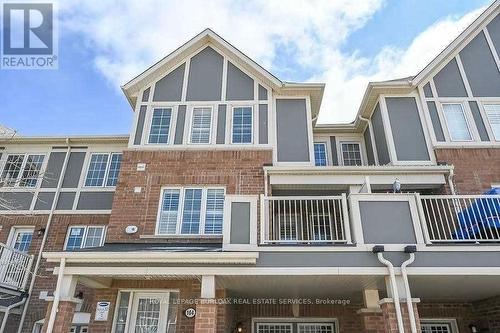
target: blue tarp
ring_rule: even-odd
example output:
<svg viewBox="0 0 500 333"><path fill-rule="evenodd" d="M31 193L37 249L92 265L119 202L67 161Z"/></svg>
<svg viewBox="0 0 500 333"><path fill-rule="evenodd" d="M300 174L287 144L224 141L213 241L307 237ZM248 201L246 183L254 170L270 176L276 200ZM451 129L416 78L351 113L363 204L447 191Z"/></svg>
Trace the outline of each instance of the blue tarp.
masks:
<svg viewBox="0 0 500 333"><path fill-rule="evenodd" d="M500 229L500 199L496 198L480 198L482 199L477 199L468 207L457 214L460 230L453 234L453 239L466 239L489 238L487 234L496 235L495 229ZM482 195L500 195L500 188L492 188L492 189ZM482 237L479 236L483 233Z"/></svg>

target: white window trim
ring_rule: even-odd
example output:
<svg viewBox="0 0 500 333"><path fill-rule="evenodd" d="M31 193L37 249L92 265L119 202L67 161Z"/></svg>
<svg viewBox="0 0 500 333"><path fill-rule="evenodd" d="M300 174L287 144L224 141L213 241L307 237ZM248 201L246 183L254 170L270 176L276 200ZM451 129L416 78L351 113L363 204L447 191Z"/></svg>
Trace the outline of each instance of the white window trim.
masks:
<svg viewBox="0 0 500 333"><path fill-rule="evenodd" d="M196 145L200 146L205 145L210 145L214 142L212 137L214 132L214 114L215 114L213 105L192 105L190 109L190 118L188 135L187 140L188 145ZM197 108L210 108L210 117L211 121L210 123L209 142L205 143L193 143L192 140L192 131L193 127L194 113L195 109L199 109Z"/></svg>
<svg viewBox="0 0 500 333"><path fill-rule="evenodd" d="M82 243L80 247L80 249L86 248L84 246L87 236L88 230L90 227L97 228L101 228L103 229L102 238L99 246L103 246L106 237L107 227L104 225L70 225L67 230L63 249L65 250L63 251L67 251L67 245L69 238L71 229L74 228L84 228L84 233L82 239Z"/></svg>
<svg viewBox="0 0 500 333"><path fill-rule="evenodd" d="M344 160L343 155L342 144L358 144L359 146L360 155L361 161L361 166L362 166L366 165L366 161L365 161L363 145L361 140L350 138L344 138L346 139L339 138L337 147L339 163L340 166L344 166Z"/></svg>
<svg viewBox="0 0 500 333"><path fill-rule="evenodd" d="M474 134L471 127L471 121L468 112L466 112L466 107L465 107L463 102L442 102L440 103L439 104L439 108L442 115L442 119L444 126L444 130L446 139L451 142L474 142L475 140ZM461 106L463 115L466 122L467 128L471 139L467 140L456 140L452 139L451 133L446 117L444 109L444 105L459 105Z"/></svg>
<svg viewBox="0 0 500 333"><path fill-rule="evenodd" d="M176 116L174 120L174 116L178 113L174 111L174 105L151 105L147 114L147 124L148 124L144 139L144 144L154 146L169 145L173 143L175 131L174 121L176 121ZM154 110L157 109L170 109L171 114L170 121L168 126L169 130L168 129L167 143L154 143L149 142L153 118Z"/></svg>
<svg viewBox="0 0 500 333"><path fill-rule="evenodd" d="M22 232L30 232L32 233L32 237L34 237L35 226L12 226L9 232L9 234L7 242L7 246L12 248L14 247L14 243L18 234Z"/></svg>
<svg viewBox="0 0 500 333"><path fill-rule="evenodd" d="M1 188L9 188L30 189L34 189L40 187L40 178L43 178L43 173L45 170L48 158L46 153L29 152L25 153L17 153L13 152L11 153L6 153L5 159L2 158L0 165L1 169L0 176L1 177L7 165L8 157L15 155L23 156L23 161L21 165L19 174L16 178L13 186L8 186L2 185ZM27 163L28 157L31 155L39 155L43 156L43 160L39 173L38 177L37 177L35 186L20 186L24 169ZM0 177L0 181L4 182L3 181Z"/></svg>
<svg viewBox="0 0 500 333"><path fill-rule="evenodd" d="M231 144L240 145L250 145L254 144L255 137L254 133L255 127L254 121L255 123L255 113L256 115L255 108L251 105L232 105L231 110L231 120L230 127L231 125L230 134L230 140ZM251 122L251 138L250 142L233 142L234 126L234 112L236 108L250 108L251 110L252 117Z"/></svg>
<svg viewBox="0 0 500 333"><path fill-rule="evenodd" d="M499 138L496 138L486 110L485 107L487 105L499 105L500 107L500 101L496 102L494 101L490 101L484 102L478 103L480 109L481 115L483 119L483 123L485 124L490 141L496 142L500 142L500 136L499 134Z"/></svg>
<svg viewBox="0 0 500 333"><path fill-rule="evenodd" d="M457 322L455 318L428 318L430 319L425 318L421 318L420 320L421 324L445 324L450 325L451 329L451 333L458 333L459 331Z"/></svg>
<svg viewBox="0 0 500 333"><path fill-rule="evenodd" d="M167 186L160 189L160 197L158 205L157 216L155 230L155 236L170 237L181 237L204 236L218 236L222 237L223 231L219 234L205 234L205 221L206 217L207 195L207 189L218 189L224 191L224 198L226 195L226 191L225 187L217 186L197 186L175 187ZM181 234L182 226L182 220L184 208L185 191L191 189L198 189L202 190L199 232L194 234ZM176 224L176 234L169 234L159 233L160 218L164 193L165 190L179 190L179 206ZM224 224L224 218L223 216L222 228Z"/></svg>
<svg viewBox="0 0 500 333"><path fill-rule="evenodd" d="M332 165L331 164L330 158L328 152L329 147L328 146L328 142L326 141L314 140L313 143L313 148L314 150L314 145L319 144L321 144L325 146L325 152L326 166ZM318 166L316 164L315 151L314 152L314 166Z"/></svg>
<svg viewBox="0 0 500 333"><path fill-rule="evenodd" d="M116 185L114 186L106 186L109 174L111 163L112 155L116 155L118 154L122 155L122 160L120 163L120 171L121 169L121 163L123 160L123 153L121 152L100 152L96 151L94 152L90 152L87 160L85 164L85 173L83 173L83 179L82 188L108 188L112 189L116 187ZM94 155L108 155L107 163L102 185L96 185L94 186L90 185L86 185L86 181L88 176L89 169L93 154Z"/></svg>

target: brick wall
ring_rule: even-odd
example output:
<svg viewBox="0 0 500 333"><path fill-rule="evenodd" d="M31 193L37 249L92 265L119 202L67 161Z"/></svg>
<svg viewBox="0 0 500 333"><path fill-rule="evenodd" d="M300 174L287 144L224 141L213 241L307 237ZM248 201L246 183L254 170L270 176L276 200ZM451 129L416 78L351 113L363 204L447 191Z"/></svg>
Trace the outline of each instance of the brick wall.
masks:
<svg viewBox="0 0 500 333"><path fill-rule="evenodd" d="M454 166L454 183L458 194L478 194L490 189L492 183L500 183L500 170L498 167L500 164L500 149L493 149L480 148L476 149L435 149L437 161L442 161Z"/></svg>
<svg viewBox="0 0 500 333"><path fill-rule="evenodd" d="M161 186L187 186L192 185L207 186L211 185L220 186L226 186L226 194L262 194L264 190L264 183L263 164L272 162L272 151L257 151L244 150L240 151L124 151L120 175L120 180L116 189L107 237L107 242L131 242L140 240L140 235L153 235L155 230ZM126 235L124 231L127 225L135 225L139 227L139 231L133 235ZM146 171L137 171L137 163L146 163ZM134 187L142 187L141 193L134 193Z"/></svg>

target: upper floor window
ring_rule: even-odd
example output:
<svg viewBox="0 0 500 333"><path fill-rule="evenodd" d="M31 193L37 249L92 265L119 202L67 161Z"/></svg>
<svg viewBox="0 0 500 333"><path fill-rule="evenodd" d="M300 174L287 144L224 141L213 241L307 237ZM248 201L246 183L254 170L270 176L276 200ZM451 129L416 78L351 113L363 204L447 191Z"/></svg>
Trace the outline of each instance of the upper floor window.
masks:
<svg viewBox="0 0 500 333"><path fill-rule="evenodd" d="M76 250L84 248L98 247L103 245L105 232L105 226L71 226L68 230L66 241L65 250L70 251Z"/></svg>
<svg viewBox="0 0 500 333"><path fill-rule="evenodd" d="M248 143L252 143L253 121L253 112L252 107L234 107L233 110L232 138L232 143L237 143L241 144Z"/></svg>
<svg viewBox="0 0 500 333"><path fill-rule="evenodd" d="M172 112L172 108L155 108L153 111L150 130L149 135L149 143L154 144L164 143L164 144L168 143L168 139L169 135Z"/></svg>
<svg viewBox="0 0 500 333"><path fill-rule="evenodd" d="M359 142L341 142L341 152L342 162L344 166L360 166L363 164L361 150L361 146Z"/></svg>
<svg viewBox="0 0 500 333"><path fill-rule="evenodd" d="M85 181L85 186L93 187L110 186L116 186L118 178L121 163L122 153L93 153L90 158L90 162L88 168Z"/></svg>
<svg viewBox="0 0 500 333"><path fill-rule="evenodd" d="M3 170L0 183L4 186L36 187L45 156L38 154L11 154L13 155L8 155Z"/></svg>
<svg viewBox="0 0 500 333"><path fill-rule="evenodd" d="M221 188L167 188L162 191L162 195L159 210L156 232L158 234L166 235L183 234L187 235L196 234L222 234L223 214L225 191Z"/></svg>
<svg viewBox="0 0 500 333"><path fill-rule="evenodd" d="M10 247L22 252L28 252L30 247L33 235L33 229L31 228L13 228L13 230L11 234L11 238L8 244Z"/></svg>
<svg viewBox="0 0 500 333"><path fill-rule="evenodd" d="M500 141L500 104L484 104L484 109L486 113L488 120L495 139L496 141Z"/></svg>
<svg viewBox="0 0 500 333"><path fill-rule="evenodd" d="M194 107L193 110L190 139L190 143L197 144L209 144L210 142L212 123L212 107Z"/></svg>
<svg viewBox="0 0 500 333"><path fill-rule="evenodd" d="M326 143L314 143L315 166L327 166L327 156Z"/></svg>
<svg viewBox="0 0 500 333"><path fill-rule="evenodd" d="M462 104L456 103L449 103L445 104L442 104L444 117L446 122L451 141L468 141L472 140L472 138L467 121L463 108Z"/></svg>

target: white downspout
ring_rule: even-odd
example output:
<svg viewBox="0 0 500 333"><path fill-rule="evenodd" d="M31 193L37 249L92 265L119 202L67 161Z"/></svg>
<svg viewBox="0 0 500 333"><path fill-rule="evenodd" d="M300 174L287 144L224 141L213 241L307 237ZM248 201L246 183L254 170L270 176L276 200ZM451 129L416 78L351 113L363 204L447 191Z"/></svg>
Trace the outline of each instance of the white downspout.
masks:
<svg viewBox="0 0 500 333"><path fill-rule="evenodd" d="M25 303L26 299L27 298L23 298L22 300L18 302L8 306L5 310L1 326L0 327L0 333L4 333L5 328L9 314L12 309Z"/></svg>
<svg viewBox="0 0 500 333"><path fill-rule="evenodd" d="M449 184L451 194L454 195L456 194L455 188L453 180L454 173L454 169L452 167L448 176L448 186Z"/></svg>
<svg viewBox="0 0 500 333"><path fill-rule="evenodd" d="M388 267L391 283L392 294L395 306L398 328L399 333L405 333L404 329L402 316L399 299L399 295L397 289L394 267L392 263L388 260L384 258L382 252L378 252L377 257L380 262ZM49 333L51 332L46 332Z"/></svg>
<svg viewBox="0 0 500 333"><path fill-rule="evenodd" d="M54 325L60 299L60 295L62 280L64 273L65 266L66 260L65 258L61 258L58 275L57 282L52 305L49 320L47 326L46 333L52 333Z"/></svg>
<svg viewBox="0 0 500 333"><path fill-rule="evenodd" d="M33 272L32 278L30 282L30 286L28 292L27 300L22 313L20 320L18 329L17 333L21 333L23 326L32 292L34 288L35 281L41 261L42 253L46 244L48 236L54 213L61 190L62 184L66 171L70 153L71 153L71 147L70 140L68 137L66 140L67 147L66 154L61 171L60 177L59 179L49 215L46 223L45 230L42 241Z"/></svg>
<svg viewBox="0 0 500 333"><path fill-rule="evenodd" d="M417 333L417 329L416 322L414 314L413 304L407 274L406 267L415 261L415 255L414 253L410 253L410 258L402 263L401 268L402 275L404 283L405 290L406 296L406 300L408 311L411 328L411 332L413 333Z"/></svg>

